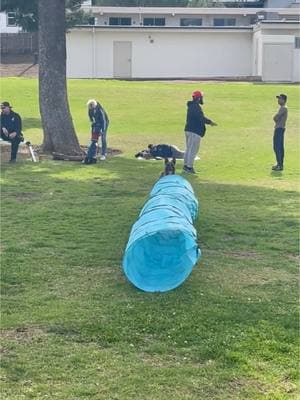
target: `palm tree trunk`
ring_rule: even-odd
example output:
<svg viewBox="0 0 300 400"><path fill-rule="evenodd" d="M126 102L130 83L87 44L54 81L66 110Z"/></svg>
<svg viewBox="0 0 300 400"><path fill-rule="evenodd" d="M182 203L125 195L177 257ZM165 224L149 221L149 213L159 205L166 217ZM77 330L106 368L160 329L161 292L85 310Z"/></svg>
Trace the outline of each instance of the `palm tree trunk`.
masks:
<svg viewBox="0 0 300 400"><path fill-rule="evenodd" d="M75 131L69 108L67 93L66 70L66 42L65 19L65 0L38 0L39 30L39 100L42 123L44 133L43 150L47 152L55 152L70 155L80 155L82 152Z"/></svg>

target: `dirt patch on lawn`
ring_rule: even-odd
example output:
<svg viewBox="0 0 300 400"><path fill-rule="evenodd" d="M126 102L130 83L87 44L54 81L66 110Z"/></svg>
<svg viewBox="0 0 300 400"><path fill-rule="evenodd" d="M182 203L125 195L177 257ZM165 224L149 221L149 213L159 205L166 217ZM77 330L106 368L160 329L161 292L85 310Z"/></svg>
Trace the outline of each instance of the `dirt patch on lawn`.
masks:
<svg viewBox="0 0 300 400"><path fill-rule="evenodd" d="M14 340L20 343L25 343L30 342L34 340L38 340L47 335L46 334L45 330L41 327L37 326L26 326L24 327L20 327L13 329L2 330L0 331L0 335L1 339L7 339Z"/></svg>
<svg viewBox="0 0 300 400"><path fill-rule="evenodd" d="M289 284L297 282L297 277L293 274L286 271L282 269L277 269L270 267L265 267L261 269L253 268L241 268L231 269L227 268L226 273L222 278L222 284L228 286L236 287L237 290L241 290L242 287L251 286L261 286L277 282Z"/></svg>
<svg viewBox="0 0 300 400"><path fill-rule="evenodd" d="M0 154L1 164L8 163L10 159L11 147L10 142L0 141ZM25 144L21 143L19 147L17 157L17 161L32 161L29 149ZM48 153L44 153L40 145L32 145L37 161L49 160L53 160L52 154ZM121 150L113 148L107 148L107 154L108 158L114 157L123 154ZM87 146L80 146L85 155L87 152ZM78 162L85 157L79 157ZM99 156L100 158L100 153Z"/></svg>
<svg viewBox="0 0 300 400"><path fill-rule="evenodd" d="M256 252L246 251L238 251L234 252L226 252L222 253L226 256L241 259L258 259L259 257L259 256Z"/></svg>
<svg viewBox="0 0 300 400"><path fill-rule="evenodd" d="M40 198L40 194L33 192L20 192L22 193L18 193L15 197L15 200L18 202L22 203L28 201L30 201L36 198Z"/></svg>

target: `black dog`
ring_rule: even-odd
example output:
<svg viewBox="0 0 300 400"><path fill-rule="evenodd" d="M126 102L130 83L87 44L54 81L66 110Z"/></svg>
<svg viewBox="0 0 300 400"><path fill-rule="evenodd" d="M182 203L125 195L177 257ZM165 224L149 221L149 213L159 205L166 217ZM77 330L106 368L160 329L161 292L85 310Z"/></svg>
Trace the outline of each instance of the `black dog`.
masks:
<svg viewBox="0 0 300 400"><path fill-rule="evenodd" d="M176 158L172 158L172 160L165 158L165 164L164 171L162 172L160 177L162 177L168 175L174 175L175 173Z"/></svg>
<svg viewBox="0 0 300 400"><path fill-rule="evenodd" d="M149 150L141 150L143 151L139 152L136 154L135 155L136 158L150 159L153 158L150 153Z"/></svg>

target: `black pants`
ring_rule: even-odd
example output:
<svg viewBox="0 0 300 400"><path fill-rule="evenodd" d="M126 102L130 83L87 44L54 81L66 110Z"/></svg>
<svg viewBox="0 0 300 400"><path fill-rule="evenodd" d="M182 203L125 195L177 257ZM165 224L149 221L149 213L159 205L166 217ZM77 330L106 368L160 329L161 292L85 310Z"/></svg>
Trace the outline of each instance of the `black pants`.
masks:
<svg viewBox="0 0 300 400"><path fill-rule="evenodd" d="M278 166L283 167L284 155L284 136L285 128L276 128L274 132L273 141L273 148L276 156L277 164Z"/></svg>
<svg viewBox="0 0 300 400"><path fill-rule="evenodd" d="M1 136L4 141L7 141L11 143L11 156L10 160L12 161L16 160L18 149L19 145L22 140L18 135L14 138L13 139L9 139L4 135Z"/></svg>

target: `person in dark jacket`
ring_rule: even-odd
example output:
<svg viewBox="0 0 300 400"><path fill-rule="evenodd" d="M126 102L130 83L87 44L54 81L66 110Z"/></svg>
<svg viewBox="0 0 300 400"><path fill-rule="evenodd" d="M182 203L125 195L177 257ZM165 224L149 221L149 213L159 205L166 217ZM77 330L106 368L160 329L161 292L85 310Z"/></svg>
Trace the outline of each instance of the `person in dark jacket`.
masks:
<svg viewBox="0 0 300 400"><path fill-rule="evenodd" d="M199 91L194 91L192 94L192 101L187 101L187 113L185 129L186 144L186 148L184 160L184 164L183 171L186 172L195 174L196 173L193 167L194 161L197 154L200 146L200 142L201 138L205 135L206 129L206 125L216 126L217 124L211 120L205 117L200 104L203 104L203 93Z"/></svg>
<svg viewBox="0 0 300 400"><path fill-rule="evenodd" d="M106 139L107 135L107 131L109 123L109 119L107 114L101 104L95 100L92 99L87 102L88 110L88 115L91 122L91 142L88 151L87 156L83 162L87 164L94 163L96 162L97 148L99 138L101 135L101 144L102 145L101 152L101 160L106 160L107 141Z"/></svg>
<svg viewBox="0 0 300 400"><path fill-rule="evenodd" d="M9 102L5 101L1 103L1 138L5 141L11 142L11 155L10 162L12 163L16 162L16 160L19 144L24 140L22 132L22 121L20 115L12 111L12 107Z"/></svg>
<svg viewBox="0 0 300 400"><path fill-rule="evenodd" d="M170 158L183 159L184 155L184 152L183 152L177 148L178 147L174 145L162 144L156 144L158 145L149 144L148 147L150 155L154 158L158 157L163 158Z"/></svg>
<svg viewBox="0 0 300 400"><path fill-rule="evenodd" d="M177 146L173 145L165 144L149 144L147 149L141 151L136 154L135 155L136 158L153 159L163 159L168 158L183 159L184 157L184 152L180 150Z"/></svg>

